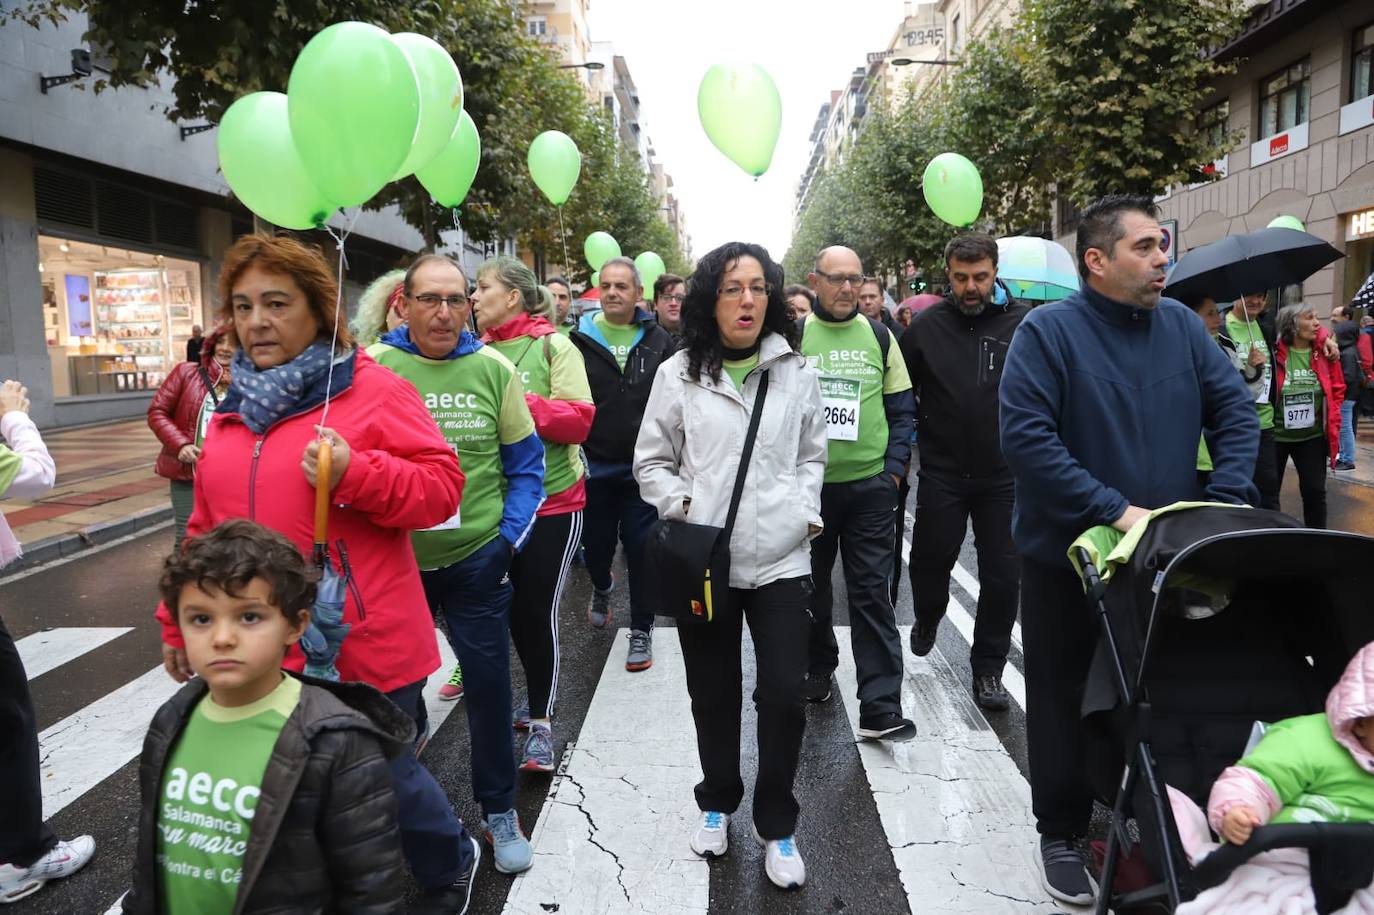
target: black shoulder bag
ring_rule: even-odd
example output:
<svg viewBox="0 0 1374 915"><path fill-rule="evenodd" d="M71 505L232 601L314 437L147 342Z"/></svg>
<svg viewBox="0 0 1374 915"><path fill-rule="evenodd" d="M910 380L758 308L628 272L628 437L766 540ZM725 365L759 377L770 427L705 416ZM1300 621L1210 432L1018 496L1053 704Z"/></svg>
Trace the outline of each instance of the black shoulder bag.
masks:
<svg viewBox="0 0 1374 915"><path fill-rule="evenodd" d="M723 527L672 520L659 520L651 530L644 550L647 569L658 590L659 614L675 617L680 624L703 624L712 622L727 605L731 561L730 542L769 386L769 374L766 369L760 376L759 386L735 479L726 520Z"/></svg>

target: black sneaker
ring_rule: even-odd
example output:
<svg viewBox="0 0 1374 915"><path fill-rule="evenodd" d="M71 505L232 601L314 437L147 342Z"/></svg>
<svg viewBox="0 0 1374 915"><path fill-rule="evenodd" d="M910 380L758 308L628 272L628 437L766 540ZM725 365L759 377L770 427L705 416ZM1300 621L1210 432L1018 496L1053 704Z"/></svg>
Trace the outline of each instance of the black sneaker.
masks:
<svg viewBox="0 0 1374 915"><path fill-rule="evenodd" d="M804 681L803 692L807 702L822 703L828 701L831 696L831 678L830 674L807 673Z"/></svg>
<svg viewBox="0 0 1374 915"><path fill-rule="evenodd" d="M1006 711L1010 706L1010 697L1004 686L1000 677L987 675L973 677L973 696L976 703L980 708L990 711Z"/></svg>
<svg viewBox="0 0 1374 915"><path fill-rule="evenodd" d="M889 712L871 716L861 716L858 731L859 736L866 739L878 739L899 742L908 741L916 736L916 727L913 722L894 712Z"/></svg>
<svg viewBox="0 0 1374 915"><path fill-rule="evenodd" d="M1335 472L1341 472L1352 471L1356 469L1356 463L1349 461L1337 461L1333 468Z"/></svg>
<svg viewBox="0 0 1374 915"><path fill-rule="evenodd" d="M420 915L464 915L468 910L471 899L471 892L480 863L481 853L481 845L476 839L469 835L473 853L470 868L451 885L435 890L429 890L425 892L418 908L410 910Z"/></svg>
<svg viewBox="0 0 1374 915"><path fill-rule="evenodd" d="M922 657L928 655L935 645L938 628L938 623L929 627L919 623L912 628L910 636L910 649L915 656Z"/></svg>
<svg viewBox="0 0 1374 915"><path fill-rule="evenodd" d="M1071 839L1059 836L1043 835L1040 840L1040 859L1042 883L1051 896L1062 902L1077 905L1090 905L1096 900L1098 887L1088 868L1086 858Z"/></svg>

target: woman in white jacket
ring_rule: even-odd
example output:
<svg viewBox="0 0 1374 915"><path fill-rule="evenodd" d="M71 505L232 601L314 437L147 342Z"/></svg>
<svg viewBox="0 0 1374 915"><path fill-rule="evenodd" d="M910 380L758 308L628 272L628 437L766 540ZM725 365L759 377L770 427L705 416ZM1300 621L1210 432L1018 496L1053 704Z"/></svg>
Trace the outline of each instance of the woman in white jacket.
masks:
<svg viewBox="0 0 1374 915"><path fill-rule="evenodd" d="M811 593L809 540L821 530L819 503L826 458L826 433L817 374L796 351L797 331L786 315L782 270L761 246L731 242L703 256L690 280L682 310L683 348L659 367L637 442L633 469L643 498L663 517L723 527L755 399L765 371L769 389L730 542L729 606L710 623L678 627L704 779L694 789L702 817L690 840L695 853L717 857L728 850L728 821L744 796L739 767L742 690L741 625L747 618L756 655L759 764L754 794L753 835L766 848L765 869L770 881L784 889L802 886L806 873L794 836L799 807L792 792L805 723L802 686L808 663L809 601Z"/></svg>

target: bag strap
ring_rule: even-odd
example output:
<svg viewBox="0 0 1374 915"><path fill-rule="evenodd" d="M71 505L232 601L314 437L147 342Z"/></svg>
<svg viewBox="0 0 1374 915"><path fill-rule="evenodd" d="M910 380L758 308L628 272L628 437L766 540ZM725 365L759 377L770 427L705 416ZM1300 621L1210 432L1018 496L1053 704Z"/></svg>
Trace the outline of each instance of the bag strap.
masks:
<svg viewBox="0 0 1374 915"><path fill-rule="evenodd" d="M764 370L760 376L758 392L755 399L751 417L734 483L725 524L722 530L722 535L727 543L734 525L745 481L764 407L769 386L769 370Z"/></svg>
<svg viewBox="0 0 1374 915"><path fill-rule="evenodd" d="M212 400L212 403L217 407L220 399L215 392L215 386L211 381L206 370L203 365L197 365L197 370L201 380L206 387Z"/></svg>

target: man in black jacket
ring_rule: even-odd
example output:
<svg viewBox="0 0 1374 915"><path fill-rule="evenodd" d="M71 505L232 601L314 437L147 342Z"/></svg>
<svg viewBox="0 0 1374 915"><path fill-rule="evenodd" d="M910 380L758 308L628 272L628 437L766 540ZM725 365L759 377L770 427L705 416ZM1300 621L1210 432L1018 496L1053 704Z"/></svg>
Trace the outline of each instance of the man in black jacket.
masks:
<svg viewBox="0 0 1374 915"><path fill-rule="evenodd" d="M594 587L587 617L594 627L603 628L611 624L610 595L614 585L611 569L617 542L623 543L629 575L630 628L626 670L643 671L652 665L651 635L654 612L646 601L641 565L648 532L658 515L640 496L632 471L634 447L657 369L676 349L672 336L638 305L644 295L640 275L632 260L620 256L607 261L600 270L601 311L584 315L570 337L582 354L597 414L583 448L588 462L583 538L588 572Z"/></svg>
<svg viewBox="0 0 1374 915"><path fill-rule="evenodd" d="M1010 699L1001 681L1017 611L1018 561L1010 531L1014 497L1013 478L1000 450L998 399L1002 367L1013 333L1030 309L1014 301L997 279L998 250L994 238L978 233L952 238L944 252L951 290L945 299L917 315L899 340L916 396L920 465L910 570L916 619L910 642L913 653L922 657L934 648L937 630L948 606L950 573L958 558L970 516L973 521L980 587L970 659L975 702L986 710L1007 710Z"/></svg>

